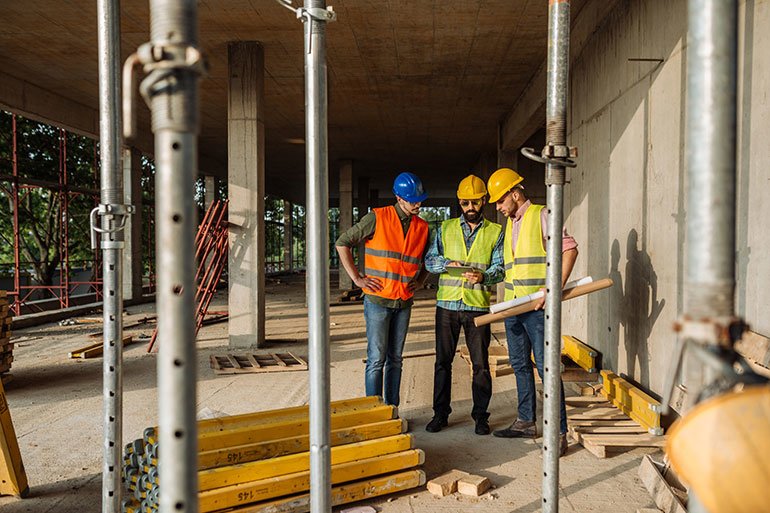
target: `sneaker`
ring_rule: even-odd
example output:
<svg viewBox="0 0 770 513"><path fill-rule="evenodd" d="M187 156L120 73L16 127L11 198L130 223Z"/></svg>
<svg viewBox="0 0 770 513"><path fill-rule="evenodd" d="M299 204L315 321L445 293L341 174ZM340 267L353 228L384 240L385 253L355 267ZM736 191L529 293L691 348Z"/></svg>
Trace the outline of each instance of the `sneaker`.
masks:
<svg viewBox="0 0 770 513"><path fill-rule="evenodd" d="M425 428L427 432L435 433L441 431L442 428L448 426L448 421L447 417L440 416L436 415L432 419L426 426Z"/></svg>
<svg viewBox="0 0 770 513"><path fill-rule="evenodd" d="M490 434L490 427L487 418L481 418L476 420L475 427L475 435L486 435Z"/></svg>
<svg viewBox="0 0 770 513"><path fill-rule="evenodd" d="M535 438L537 433L535 422L531 421L525 421L517 419L512 425L507 428L494 431L492 434L497 437L508 438Z"/></svg>
<svg viewBox="0 0 770 513"><path fill-rule="evenodd" d="M560 457L565 455L568 451L568 443L567 434L563 432L560 436L560 444L559 455Z"/></svg>

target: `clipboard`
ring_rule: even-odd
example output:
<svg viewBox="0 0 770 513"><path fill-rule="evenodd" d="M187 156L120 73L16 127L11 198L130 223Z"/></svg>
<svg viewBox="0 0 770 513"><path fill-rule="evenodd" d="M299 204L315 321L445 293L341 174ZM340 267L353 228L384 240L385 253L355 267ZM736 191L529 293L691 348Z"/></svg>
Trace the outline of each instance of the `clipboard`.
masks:
<svg viewBox="0 0 770 513"><path fill-rule="evenodd" d="M448 274L453 277L462 277L463 273L468 272L476 271L484 273L479 269L474 267L468 266L447 266L445 269Z"/></svg>

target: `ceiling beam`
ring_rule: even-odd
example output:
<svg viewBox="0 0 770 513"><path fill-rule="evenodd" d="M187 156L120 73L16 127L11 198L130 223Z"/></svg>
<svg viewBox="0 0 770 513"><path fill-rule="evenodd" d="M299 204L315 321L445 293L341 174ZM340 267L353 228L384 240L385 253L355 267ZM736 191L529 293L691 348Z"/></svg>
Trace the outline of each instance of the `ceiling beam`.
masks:
<svg viewBox="0 0 770 513"><path fill-rule="evenodd" d="M531 136L545 124L545 108L547 77L547 62L544 61L517 100L512 109L502 122L500 128L500 150L517 150ZM574 62L581 53L590 39L601 27L611 12L618 4L620 0L589 0L572 22L570 49L570 63Z"/></svg>

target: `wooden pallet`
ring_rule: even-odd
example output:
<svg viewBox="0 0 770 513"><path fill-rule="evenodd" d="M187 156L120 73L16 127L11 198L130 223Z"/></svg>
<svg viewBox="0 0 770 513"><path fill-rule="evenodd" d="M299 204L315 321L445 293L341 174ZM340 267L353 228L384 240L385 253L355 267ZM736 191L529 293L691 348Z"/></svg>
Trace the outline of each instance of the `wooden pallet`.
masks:
<svg viewBox="0 0 770 513"><path fill-rule="evenodd" d="M657 447L661 448L665 446L666 437L662 435L653 435L649 433L647 428L633 420L601 396L566 397L568 429L570 436L587 450L599 458L605 458L612 453L626 448L645 447Z"/></svg>
<svg viewBox="0 0 770 513"><path fill-rule="evenodd" d="M250 353L215 355L210 355L210 364L215 374L231 374L273 372L297 371L308 370L307 362L302 358L295 355L292 353L288 352L286 353L268 353L264 354Z"/></svg>

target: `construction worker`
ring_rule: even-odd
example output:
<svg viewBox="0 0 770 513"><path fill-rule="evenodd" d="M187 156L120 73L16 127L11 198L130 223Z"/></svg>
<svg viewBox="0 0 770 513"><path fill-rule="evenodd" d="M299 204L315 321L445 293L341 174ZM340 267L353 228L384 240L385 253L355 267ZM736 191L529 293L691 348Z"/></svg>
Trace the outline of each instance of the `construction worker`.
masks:
<svg viewBox="0 0 770 513"><path fill-rule="evenodd" d="M501 168L491 175L488 181L490 202L495 202L497 210L508 218L504 233L503 249L505 266L505 301L546 289L546 258L547 212L543 205L532 204L526 196L520 175L511 169ZM538 374L543 378L544 342L544 311L545 297L542 297L534 311L506 318L505 323L510 364L516 376L518 401L518 417L512 425L504 429L494 431L493 435L506 438L536 437L536 403L534 377L530 356L533 352ZM564 230L562 236L562 286L564 286L574 266L578 254L576 241ZM563 385L561 385L560 424L560 456L567 452L567 427Z"/></svg>
<svg viewBox="0 0 770 513"><path fill-rule="evenodd" d="M428 242L429 230L428 223L419 217L420 205L427 197L421 181L415 174L404 172L397 176L393 185L393 192L396 197L396 205L373 209L336 240L336 248L342 265L354 283L365 292L364 313L367 337L367 361L365 371L365 388L367 396L383 396L386 404L398 406L400 399L400 386L402 367L402 354L410 318L414 291L423 285L427 273L423 267L424 252ZM365 240L365 274L361 276L354 262L351 248L357 245L361 240Z"/></svg>
<svg viewBox="0 0 770 513"><path fill-rule="evenodd" d="M473 406L471 415L475 422L475 434L487 436L490 432L488 407L492 392L492 381L489 367L488 352L491 335L490 325L475 327L474 318L488 312L492 285L501 281L504 276L502 245L502 227L484 218L482 210L486 202L487 189L482 179L470 174L459 183L457 195L462 212L462 216L444 221L438 230L426 255L426 267L429 272L440 274L436 313L436 359L434 373L433 418L426 426L426 432L437 432L447 425L451 409L452 365L462 327L473 366L472 388ZM449 275L450 267L463 267L472 268L459 276Z"/></svg>

